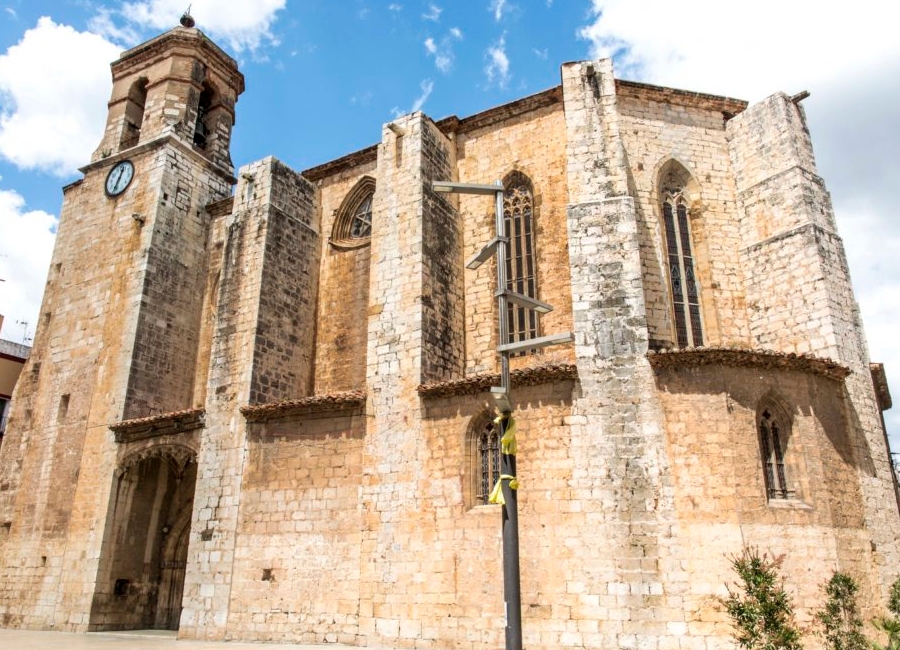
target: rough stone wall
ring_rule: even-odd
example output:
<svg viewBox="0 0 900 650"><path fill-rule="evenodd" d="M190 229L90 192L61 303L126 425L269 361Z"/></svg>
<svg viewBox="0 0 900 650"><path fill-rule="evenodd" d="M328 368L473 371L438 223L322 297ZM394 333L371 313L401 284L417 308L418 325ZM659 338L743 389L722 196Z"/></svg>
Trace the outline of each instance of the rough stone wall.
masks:
<svg viewBox="0 0 900 650"><path fill-rule="evenodd" d="M426 550L428 530L422 526L421 514L429 482L435 480L419 462L425 443L420 433L421 407L416 389L428 369L425 358L429 333L423 329L433 307L422 300L423 267L430 262L424 258L424 238L429 220L448 216L445 211L433 215L428 189L439 171L439 179L449 178L450 168L438 169L434 162L442 160L451 165L451 144L422 113L414 113L394 121L402 136L385 127L379 148L377 186L374 210L380 220L372 235L367 373L370 395L363 461L363 478L360 496L363 510L362 553L369 560L361 567L360 634L369 645L402 643L411 647L422 632L422 621L401 594L406 585L422 583L433 558ZM452 368L439 368L440 373L449 373Z"/></svg>
<svg viewBox="0 0 900 650"><path fill-rule="evenodd" d="M684 595L689 635L710 637L709 642L726 648L726 642L713 636L728 637L726 618L715 598L725 595L725 581L732 573L728 559L746 545L785 558L783 572L802 624L812 624L813 612L823 604L821 587L835 569L851 573L861 585L860 605L866 610L865 618L880 611L879 574L870 531L866 529L863 513L863 496L857 477L868 464L855 453L852 428L848 426L843 405L847 393L843 382L798 372L708 366L658 371L658 384L666 418L667 443L675 488L675 502L686 566L691 576ZM782 404L788 405L791 424L782 431L790 435L786 459L787 480L797 497L784 500L767 499L756 418L761 401L774 393Z"/></svg>
<svg viewBox="0 0 900 650"><path fill-rule="evenodd" d="M319 247L318 216L316 212L316 192L313 185L275 159L268 158L244 169L241 173L254 175L254 185L267 184L267 191L269 203L265 226L265 256L256 332L254 364L250 398L251 403L276 401L310 395L313 387L313 374L316 302L318 293Z"/></svg>
<svg viewBox="0 0 900 650"><path fill-rule="evenodd" d="M236 408L249 403L254 393L258 399L285 399L287 381L274 385L263 381L287 355L299 367L297 385L291 386L291 392L303 388L299 378L309 376L301 364L311 359L311 349L289 339L314 324L315 302L301 300L313 290L314 273L319 261L313 256L303 259L303 248L288 250L285 244L300 244L304 235L311 251L318 249L310 228L317 225L308 184L272 157L242 168L232 214L225 221L227 233L223 248L223 264L218 289L216 328L212 346L206 407L206 428L202 431L180 633L187 638L225 638L227 625L246 447L245 425ZM266 284L274 278L268 266L283 272L292 259L297 261L290 274L281 275L272 287ZM298 332L278 329L279 319L297 317ZM286 311L285 296L293 294L298 299L290 315Z"/></svg>
<svg viewBox="0 0 900 650"><path fill-rule="evenodd" d="M741 244L739 221L736 217L734 190L722 105L740 103L720 101L718 105L710 101L705 106L692 95L689 102L674 94L664 98L659 89L620 84L617 102L622 137L627 157L630 191L634 198L639 230L646 310L650 340L674 346L675 339L670 283L660 200L660 176L666 163L672 161L683 166L693 176L693 183L686 187L696 275L700 286L701 315L705 345L747 345L749 341L743 273L738 254Z"/></svg>
<svg viewBox="0 0 900 650"><path fill-rule="evenodd" d="M147 208L156 213L150 218L137 210L136 215L146 220L143 226L152 232L142 265L144 273L140 299L142 308L138 318L123 420L190 408L195 402L193 396L203 301L196 298L205 294L208 244L208 219L204 206L228 195L231 189L229 179L198 163L198 156L175 146L159 150L152 162L152 169L141 169L149 182L142 182L138 192L147 195Z"/></svg>
<svg viewBox="0 0 900 650"><path fill-rule="evenodd" d="M357 640L360 587L362 512L359 499L365 419L360 412L315 414L250 425L246 467L243 481L237 545L235 549L234 580L228 625L230 637L263 641L355 644Z"/></svg>
<svg viewBox="0 0 900 650"><path fill-rule="evenodd" d="M18 433L3 445L2 472L9 482L2 519L13 523L4 557L24 559L19 566L9 566L3 584L16 591L3 594L4 617L12 624L41 627L51 624L70 629L86 629L91 597L84 585L93 583L99 557L115 454L107 424L121 418L132 345L140 304L134 297L141 294L152 225L146 229L131 216L136 212L154 220L156 194L149 189L160 177L159 149L132 158L138 177L119 199L107 199L102 188L112 160L94 165L82 181L67 188L56 244L35 343L36 350L20 384L23 397L11 415ZM97 238L96 232L115 233L109 237Z"/></svg>
<svg viewBox="0 0 900 650"><path fill-rule="evenodd" d="M597 647L672 647L685 632L682 594L689 576L680 570L678 531L661 406L645 354L648 346L639 234L634 199L628 195L627 172L610 61L564 65L563 82L566 111L569 195L568 222L576 360L581 387L568 418L573 465L568 500L582 509L569 519L570 535L577 537L576 529L593 531L579 541L583 546L559 564L568 576L563 597L579 600L578 618L602 622L595 630L575 632L556 639L559 645ZM552 645L551 638L541 638L545 647Z"/></svg>
<svg viewBox="0 0 900 650"><path fill-rule="evenodd" d="M420 634L418 642L402 634L390 643L397 647L419 647L476 649L502 647L504 636L504 609L501 543L501 510L497 505L475 505L473 473L480 474L473 439L475 427L492 407L490 397L483 394L426 400L421 435L425 441L418 456L427 479L420 479L419 490L423 495L418 516L419 531L406 542L422 566L411 582L416 595L408 598L407 610L418 622L408 625ZM520 555L524 645L528 647L557 647L580 632L598 628L599 621L581 621L582 602L580 595L566 593L567 581L576 580L571 563L588 531L579 512L570 519L577 506L571 506L567 499L574 461L566 424L574 386L571 381L515 389L518 445L517 474L522 485L519 497Z"/></svg>
<svg viewBox="0 0 900 650"><path fill-rule="evenodd" d="M564 215L566 203L566 144L565 119L560 102L481 128L456 134L454 140L457 153L456 178L462 182L489 184L503 179L514 170L525 174L533 182L537 297L553 305L555 311L539 316L539 335L571 331L571 296L568 271L567 236ZM476 270L465 270L466 298L466 373L497 371L499 359L495 351L497 346L496 279L496 260L492 258ZM457 195L459 210L464 220L464 259L468 259L495 236L494 200L486 196ZM512 368L547 362L571 362L573 358L571 347L559 346L511 359Z"/></svg>
<svg viewBox="0 0 900 650"><path fill-rule="evenodd" d="M365 386L369 283L370 247L368 243L356 248L337 248L329 241L339 209L345 197L364 175L375 176L374 162L329 177L319 182L320 206L323 233L320 274L319 305L317 320L315 369L315 392L319 394L349 390L359 390ZM373 228L380 227L381 214L373 214Z"/></svg>
<svg viewBox="0 0 900 650"><path fill-rule="evenodd" d="M863 499L863 512L874 550L871 560L881 573L882 603L900 560L900 523L895 515L885 517L885 505L894 502L891 469L873 389L862 325L853 295L842 242L836 232L831 200L816 170L811 144L802 108L781 92L768 98L729 121L727 132L735 179L742 238L741 262L745 269L749 324L753 345L785 351L805 351L842 361L853 371L846 381L848 399L844 403Z"/></svg>

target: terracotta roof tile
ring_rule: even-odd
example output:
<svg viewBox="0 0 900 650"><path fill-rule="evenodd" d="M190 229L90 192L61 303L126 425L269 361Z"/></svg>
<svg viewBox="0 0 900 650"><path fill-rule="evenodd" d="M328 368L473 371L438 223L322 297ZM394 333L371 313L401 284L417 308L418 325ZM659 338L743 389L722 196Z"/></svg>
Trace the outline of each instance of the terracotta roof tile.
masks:
<svg viewBox="0 0 900 650"><path fill-rule="evenodd" d="M499 373L483 373L461 379L420 385L417 390L422 397L439 397L481 393L489 391L491 387L499 384L500 380ZM513 370L510 374L510 383L512 388L536 385L571 379L577 379L577 370L575 364L549 364L540 366Z"/></svg>
<svg viewBox="0 0 900 650"><path fill-rule="evenodd" d="M259 421L292 415L341 410L364 407L367 395L362 391L348 391L338 393L319 395L277 402L251 405L241 407L240 411L248 421Z"/></svg>
<svg viewBox="0 0 900 650"><path fill-rule="evenodd" d="M722 365L734 367L749 367L790 370L815 374L840 382L851 373L849 368L831 359L818 357L810 354L785 353L768 350L759 350L734 348L696 347L692 348L652 351L648 351L647 358L654 368L667 368L690 367L709 365Z"/></svg>

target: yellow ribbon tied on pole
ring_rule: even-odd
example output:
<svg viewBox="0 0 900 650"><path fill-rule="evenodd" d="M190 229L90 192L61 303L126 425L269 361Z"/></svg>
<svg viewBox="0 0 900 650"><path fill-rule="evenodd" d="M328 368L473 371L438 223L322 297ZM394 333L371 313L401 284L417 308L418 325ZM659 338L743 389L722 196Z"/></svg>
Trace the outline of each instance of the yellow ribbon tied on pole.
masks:
<svg viewBox="0 0 900 650"><path fill-rule="evenodd" d="M501 415L496 418L494 422L498 426L505 421L505 427L503 436L501 438L501 454L516 455L517 447L516 441L515 420L511 417L505 417ZM520 486L516 477L508 474L501 474L490 494L488 499L489 503L503 505L505 504L505 500L502 490L502 480L509 480L510 489L516 490Z"/></svg>

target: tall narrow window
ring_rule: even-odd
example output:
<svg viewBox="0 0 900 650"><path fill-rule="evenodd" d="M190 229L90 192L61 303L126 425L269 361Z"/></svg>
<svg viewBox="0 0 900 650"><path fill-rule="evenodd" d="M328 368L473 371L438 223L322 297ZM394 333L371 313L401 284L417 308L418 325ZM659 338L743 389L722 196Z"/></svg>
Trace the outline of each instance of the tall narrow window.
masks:
<svg viewBox="0 0 900 650"><path fill-rule="evenodd" d="M777 416L774 409L768 407L762 409L759 415L758 422L761 452L768 499L786 499L791 498L795 495L789 488L786 476L785 461L788 440L790 432L787 423Z"/></svg>
<svg viewBox="0 0 900 650"><path fill-rule="evenodd" d="M679 347L703 346L703 334L700 313L699 292L694 267L694 256L688 216L687 204L680 187L664 188L662 206L669 273L677 343Z"/></svg>
<svg viewBox="0 0 900 650"><path fill-rule="evenodd" d="M500 430L491 419L484 426L476 435L476 456L478 464L478 485L476 497L476 504L481 505L487 504L489 495L500 476Z"/></svg>
<svg viewBox="0 0 900 650"><path fill-rule="evenodd" d="M123 149L134 146L139 143L146 102L148 80L142 77L133 83L129 91L125 106L124 123L119 146Z"/></svg>
<svg viewBox="0 0 900 650"><path fill-rule="evenodd" d="M214 92L212 88L205 84L201 92L197 108L197 112L193 142L196 146L205 150L211 135L211 118L210 114L213 106Z"/></svg>
<svg viewBox="0 0 900 650"><path fill-rule="evenodd" d="M506 178L504 197L504 214L505 232L509 240L508 252L506 262L507 288L532 298L537 298L534 241L534 203L532 182L523 174L515 171ZM534 310L509 303L508 307L509 327L509 342L515 342L538 337L538 323L537 314Z"/></svg>

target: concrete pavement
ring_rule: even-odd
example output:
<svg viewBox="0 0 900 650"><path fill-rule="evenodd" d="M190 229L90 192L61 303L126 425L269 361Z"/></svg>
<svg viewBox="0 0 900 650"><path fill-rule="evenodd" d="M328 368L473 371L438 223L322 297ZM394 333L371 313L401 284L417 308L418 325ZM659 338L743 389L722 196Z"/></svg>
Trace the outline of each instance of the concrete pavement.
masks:
<svg viewBox="0 0 900 650"><path fill-rule="evenodd" d="M270 644L212 641L177 640L176 632L152 630L113 632L103 632L80 634L61 632L28 631L0 629L0 648L5 650L181 650L338 650L356 647L337 644L318 645L302 644Z"/></svg>

